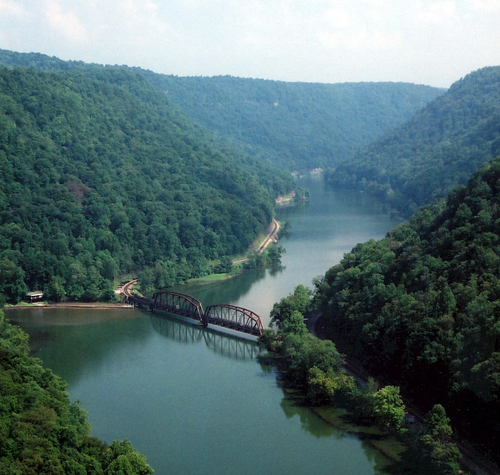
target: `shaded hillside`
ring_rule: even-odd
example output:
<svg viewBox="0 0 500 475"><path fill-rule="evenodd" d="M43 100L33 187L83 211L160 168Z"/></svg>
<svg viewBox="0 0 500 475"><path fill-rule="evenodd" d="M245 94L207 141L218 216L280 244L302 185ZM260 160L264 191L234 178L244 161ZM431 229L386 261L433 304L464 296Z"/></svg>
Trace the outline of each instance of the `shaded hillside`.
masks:
<svg viewBox="0 0 500 475"><path fill-rule="evenodd" d="M458 187L444 200L422 209L408 222L397 227L384 239L357 245L341 262L326 273L324 281L318 284L317 297L328 319L331 330L345 338L349 352L361 359L372 371L399 382L425 407L442 402L460 430L489 447L497 457L500 453L500 315L500 159L496 159L474 174L466 187Z"/></svg>
<svg viewBox="0 0 500 475"><path fill-rule="evenodd" d="M162 75L141 71L153 85L166 93L170 100L196 122L217 133L220 137L243 150L289 170L301 171L334 166L341 162L350 160L356 151L404 121L444 91L426 86L401 83L355 83L333 84L292 83L255 79L246 79L230 77L179 77Z"/></svg>
<svg viewBox="0 0 500 475"><path fill-rule="evenodd" d="M243 251L273 216L273 197L290 189L293 183L289 176L258 164L255 160L215 142L188 121L139 75L123 68L87 68L66 72L42 72L31 69L1 67L0 76L0 294L14 302L28 289L44 289L51 298L95 299L109 297L113 280L119 273L147 267L154 268L158 285L166 285L211 271L207 261Z"/></svg>
<svg viewBox="0 0 500 475"><path fill-rule="evenodd" d="M473 171L500 152L500 67L488 67L472 73L454 84L447 93L435 100L406 123L358 153L355 159L348 163L342 164L326 178L333 185L357 186L387 198L396 209L407 214L435 198L445 196L456 184L465 184Z"/></svg>
<svg viewBox="0 0 500 475"><path fill-rule="evenodd" d="M178 77L159 74L138 68L134 68L193 120L232 145L263 160L288 170L308 170L318 167L332 167L345 160L350 160L359 149L409 118L417 111L441 94L445 90L425 86L401 83L356 83L334 84L290 83L276 81L222 77ZM21 66L47 70L64 70L86 68L86 64L80 61L65 61L37 53L23 54L0 49L0 64Z"/></svg>

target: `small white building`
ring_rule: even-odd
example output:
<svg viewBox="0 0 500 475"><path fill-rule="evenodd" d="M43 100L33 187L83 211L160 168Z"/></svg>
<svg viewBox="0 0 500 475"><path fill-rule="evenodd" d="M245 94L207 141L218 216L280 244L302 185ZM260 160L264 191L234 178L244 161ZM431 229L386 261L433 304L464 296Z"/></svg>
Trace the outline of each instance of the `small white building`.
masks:
<svg viewBox="0 0 500 475"><path fill-rule="evenodd" d="M42 291L34 291L32 292L28 292L25 296L25 300L28 302L35 302L40 301L43 299L43 295L44 295Z"/></svg>

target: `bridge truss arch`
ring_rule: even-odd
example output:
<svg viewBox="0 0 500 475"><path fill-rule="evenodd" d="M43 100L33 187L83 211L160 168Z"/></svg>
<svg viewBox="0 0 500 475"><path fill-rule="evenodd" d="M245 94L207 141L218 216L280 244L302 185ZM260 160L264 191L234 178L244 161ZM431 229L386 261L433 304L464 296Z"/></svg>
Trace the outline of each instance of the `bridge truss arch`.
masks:
<svg viewBox="0 0 500 475"><path fill-rule="evenodd" d="M260 316L248 309L232 305L224 304L214 305L206 307L203 321L205 325L212 323L213 324L253 335L260 336L264 329Z"/></svg>
<svg viewBox="0 0 500 475"><path fill-rule="evenodd" d="M158 292L153 295L149 309L153 311L157 309L191 318L198 320L203 323L204 322L203 318L204 314L203 306L199 300L189 295L176 292L165 291L167 292Z"/></svg>

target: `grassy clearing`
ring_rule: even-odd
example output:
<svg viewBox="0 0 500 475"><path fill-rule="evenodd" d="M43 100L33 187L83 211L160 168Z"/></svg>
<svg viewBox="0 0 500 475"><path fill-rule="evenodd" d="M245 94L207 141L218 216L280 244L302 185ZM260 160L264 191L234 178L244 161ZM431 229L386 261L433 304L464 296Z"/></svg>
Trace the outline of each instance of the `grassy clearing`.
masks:
<svg viewBox="0 0 500 475"><path fill-rule="evenodd" d="M380 440L375 440L377 439L370 440L370 444L383 454L388 458L395 461L400 461L403 453L405 452L406 448L404 444L393 437L387 437Z"/></svg>
<svg viewBox="0 0 500 475"><path fill-rule="evenodd" d="M330 406L322 406L320 407L315 407L311 408L318 416L331 425L346 432L362 434L374 436L381 436L385 434L377 426L359 425L354 424L346 420L345 416L349 415L349 411L343 408L338 408Z"/></svg>
<svg viewBox="0 0 500 475"><path fill-rule="evenodd" d="M228 273L212 274L205 276L197 278L190 279L185 283L190 284L196 283L197 284L208 284L216 282L228 280L240 274L232 272L233 273Z"/></svg>

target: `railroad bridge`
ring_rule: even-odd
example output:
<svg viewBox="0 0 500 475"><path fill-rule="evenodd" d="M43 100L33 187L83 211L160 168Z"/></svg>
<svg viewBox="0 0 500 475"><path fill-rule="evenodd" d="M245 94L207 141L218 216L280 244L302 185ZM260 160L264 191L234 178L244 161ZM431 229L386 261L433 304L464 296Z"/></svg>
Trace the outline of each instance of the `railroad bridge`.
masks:
<svg viewBox="0 0 500 475"><path fill-rule="evenodd" d="M260 316L250 310L245 308L227 304L213 305L209 306L204 310L201 302L194 297L189 295L176 292L165 291L155 293L151 300L130 295L125 296L126 301L140 307L146 307L151 311L160 310L190 318L198 321L206 327L210 324L253 335L258 336L262 334L264 328Z"/></svg>

